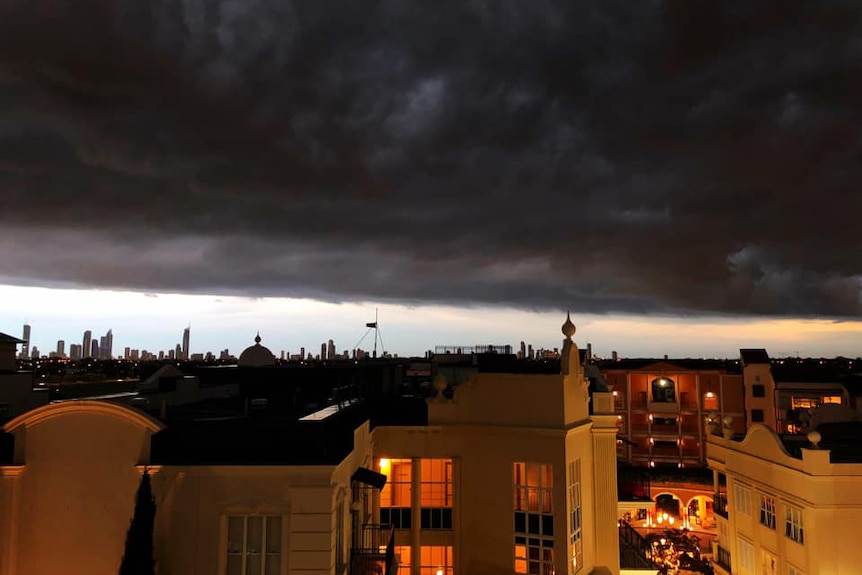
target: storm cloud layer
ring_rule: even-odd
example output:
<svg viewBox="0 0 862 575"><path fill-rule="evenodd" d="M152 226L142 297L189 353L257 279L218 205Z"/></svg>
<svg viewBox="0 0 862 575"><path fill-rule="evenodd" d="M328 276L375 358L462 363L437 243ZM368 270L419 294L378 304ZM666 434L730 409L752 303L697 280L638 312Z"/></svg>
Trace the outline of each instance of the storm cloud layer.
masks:
<svg viewBox="0 0 862 575"><path fill-rule="evenodd" d="M71 285L159 291L305 296L323 299L497 304L602 311L854 316L862 312L862 258L860 221L862 166L862 10L855 1L646 0L513 0L295 0L0 0L0 281L29 285Z"/></svg>

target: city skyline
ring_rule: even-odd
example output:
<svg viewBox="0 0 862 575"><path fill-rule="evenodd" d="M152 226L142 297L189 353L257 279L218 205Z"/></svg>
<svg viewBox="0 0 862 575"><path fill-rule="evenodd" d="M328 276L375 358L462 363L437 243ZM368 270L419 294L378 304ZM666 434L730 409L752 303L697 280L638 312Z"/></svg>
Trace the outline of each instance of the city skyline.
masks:
<svg viewBox="0 0 862 575"><path fill-rule="evenodd" d="M234 356L252 344L258 330L263 342L278 358L282 350L295 355L303 346L307 353L318 354L321 345L333 338L337 353L352 349L361 340L378 307L384 350L403 356L419 356L439 345L511 345L517 350L521 341L536 348L554 349L561 343L552 337L565 311L532 311L482 307L462 308L439 306L408 307L389 304L330 304L311 300L166 294L79 290L56 290L0 286L0 331L19 337L23 322L32 326L32 343L45 355L56 347L57 341L78 342L86 330L98 335L113 329L115 357L126 347L157 353L181 346L184 330L191 324L191 353L218 353L227 347ZM622 357L736 357L740 348L763 347L774 357L794 356L811 357L858 357L862 352L862 322L728 317L696 318L572 313L580 333L591 335L588 341L576 333L575 338L582 346L591 343L595 354L608 358L614 350ZM369 351L373 345L367 336L360 346Z"/></svg>

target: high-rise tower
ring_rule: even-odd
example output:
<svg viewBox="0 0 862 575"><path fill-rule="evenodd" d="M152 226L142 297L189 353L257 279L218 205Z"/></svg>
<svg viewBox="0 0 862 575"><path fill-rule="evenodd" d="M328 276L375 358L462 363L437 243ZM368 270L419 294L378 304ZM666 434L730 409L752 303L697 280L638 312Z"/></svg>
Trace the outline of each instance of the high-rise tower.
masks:
<svg viewBox="0 0 862 575"><path fill-rule="evenodd" d="M190 325L184 329L182 341L182 359L188 360L190 356L190 351L189 347L190 341Z"/></svg>
<svg viewBox="0 0 862 575"><path fill-rule="evenodd" d="M30 346L30 340L31 326L28 324L23 324L23 332L22 339L24 342L22 346L21 357L24 358L29 358Z"/></svg>
<svg viewBox="0 0 862 575"><path fill-rule="evenodd" d="M90 356L91 350L92 333L91 330L86 330L83 335L82 350L83 357L86 357Z"/></svg>

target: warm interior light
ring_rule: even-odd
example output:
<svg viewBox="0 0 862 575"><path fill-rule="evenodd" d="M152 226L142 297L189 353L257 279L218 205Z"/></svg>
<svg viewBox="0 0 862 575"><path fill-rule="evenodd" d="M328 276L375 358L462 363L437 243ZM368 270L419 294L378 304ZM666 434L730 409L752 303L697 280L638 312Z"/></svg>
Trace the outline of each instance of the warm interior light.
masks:
<svg viewBox="0 0 862 575"><path fill-rule="evenodd" d="M715 396L713 392L707 392L706 395L707 398L713 398Z"/></svg>
<svg viewBox="0 0 862 575"><path fill-rule="evenodd" d="M443 571L442 569L438 569L436 572L436 575L443 575Z"/></svg>
<svg viewBox="0 0 862 575"><path fill-rule="evenodd" d="M387 458L380 458L379 462L379 466L380 472L386 475L389 471L390 467L390 460Z"/></svg>

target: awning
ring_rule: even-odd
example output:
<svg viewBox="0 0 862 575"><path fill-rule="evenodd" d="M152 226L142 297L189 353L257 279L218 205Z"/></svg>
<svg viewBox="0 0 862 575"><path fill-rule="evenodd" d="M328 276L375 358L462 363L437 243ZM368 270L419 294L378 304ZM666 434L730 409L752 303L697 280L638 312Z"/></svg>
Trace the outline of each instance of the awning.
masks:
<svg viewBox="0 0 862 575"><path fill-rule="evenodd" d="M382 490L388 478L384 475L369 469L360 466L354 473L351 478L352 481L360 482Z"/></svg>

